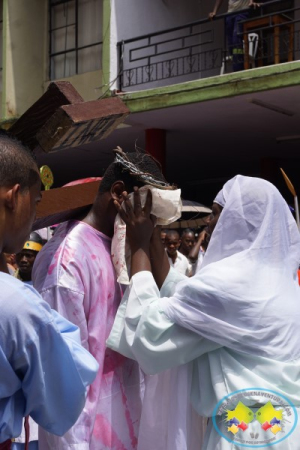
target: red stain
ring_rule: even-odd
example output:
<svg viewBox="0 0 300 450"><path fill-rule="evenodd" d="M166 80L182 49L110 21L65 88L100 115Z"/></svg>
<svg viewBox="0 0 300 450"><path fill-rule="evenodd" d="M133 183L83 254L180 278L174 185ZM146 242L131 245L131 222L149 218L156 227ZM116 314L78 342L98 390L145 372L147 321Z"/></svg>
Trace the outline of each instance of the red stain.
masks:
<svg viewBox="0 0 300 450"><path fill-rule="evenodd" d="M124 356L110 349L106 349L105 355L105 359L103 371L103 375L114 371L116 368L121 367L124 363L126 359Z"/></svg>
<svg viewBox="0 0 300 450"><path fill-rule="evenodd" d="M125 409L125 415L128 427L130 439L131 439L132 447L132 448L136 448L137 446L137 438L135 435L132 419L131 420L129 409L127 403L127 398L124 392L123 386L121 382L120 384L121 391L122 397L122 401L124 405Z"/></svg>
<svg viewBox="0 0 300 450"><path fill-rule="evenodd" d="M97 414L96 417L94 427L93 434L98 441L104 445L104 446L113 450L126 450L126 449L111 426L107 420L103 415Z"/></svg>

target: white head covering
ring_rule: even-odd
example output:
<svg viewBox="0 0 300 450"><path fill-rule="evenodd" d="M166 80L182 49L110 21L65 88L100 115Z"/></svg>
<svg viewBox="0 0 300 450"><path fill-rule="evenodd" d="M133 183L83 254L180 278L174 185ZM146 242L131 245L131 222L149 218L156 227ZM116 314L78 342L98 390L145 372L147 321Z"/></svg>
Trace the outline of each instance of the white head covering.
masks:
<svg viewBox="0 0 300 450"><path fill-rule="evenodd" d="M300 357L300 291L297 278L297 271L300 260L300 236L294 219L285 201L277 189L267 181L238 175L225 184L215 201L224 207L212 236L200 271L192 278L179 284L173 297L162 301L163 308L168 317L174 322L222 345L238 351L285 361Z"/></svg>

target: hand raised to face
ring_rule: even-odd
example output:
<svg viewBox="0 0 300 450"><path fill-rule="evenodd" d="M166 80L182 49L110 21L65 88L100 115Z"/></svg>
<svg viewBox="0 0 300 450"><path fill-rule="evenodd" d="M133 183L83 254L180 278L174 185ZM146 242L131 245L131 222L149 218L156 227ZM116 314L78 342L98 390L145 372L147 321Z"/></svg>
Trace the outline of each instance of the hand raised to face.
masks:
<svg viewBox="0 0 300 450"><path fill-rule="evenodd" d="M127 236L132 250L140 248L144 246L149 246L150 240L153 232L155 221L155 217L151 215L152 199L152 195L150 190L148 190L145 204L142 208L140 194L138 188L134 187L134 195L133 206L126 191L122 192L122 201L120 202L115 200L114 203L122 219L126 225Z"/></svg>

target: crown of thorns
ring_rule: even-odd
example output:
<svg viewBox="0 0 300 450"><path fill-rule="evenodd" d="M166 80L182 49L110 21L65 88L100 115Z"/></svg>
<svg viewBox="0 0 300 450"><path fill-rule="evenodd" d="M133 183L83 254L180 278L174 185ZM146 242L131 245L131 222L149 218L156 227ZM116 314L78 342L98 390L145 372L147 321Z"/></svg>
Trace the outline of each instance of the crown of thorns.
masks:
<svg viewBox="0 0 300 450"><path fill-rule="evenodd" d="M133 163L129 160L125 152L119 147L118 147L112 151L115 153L115 158L114 163L122 166L125 171L129 172L129 174L134 176L138 180L146 184L151 185L157 188L167 190L172 190L176 189L176 186L170 184L164 181L160 180L156 178L151 174L147 172L142 171ZM149 154L147 157L151 157Z"/></svg>

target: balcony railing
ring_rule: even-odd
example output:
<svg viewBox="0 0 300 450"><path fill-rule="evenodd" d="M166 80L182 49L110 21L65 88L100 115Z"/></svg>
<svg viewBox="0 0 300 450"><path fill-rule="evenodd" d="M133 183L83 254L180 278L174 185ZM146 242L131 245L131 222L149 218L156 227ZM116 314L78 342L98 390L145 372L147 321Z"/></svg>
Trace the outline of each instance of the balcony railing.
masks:
<svg viewBox="0 0 300 450"><path fill-rule="evenodd" d="M119 90L144 89L172 84L171 79L175 83L213 76L232 71L240 64L240 70L256 67L281 63L300 59L300 46L299 42L300 24L300 7L295 7L292 0L275 0L264 4L256 11L249 10L239 11L239 13L248 12L250 16L239 22L242 47L235 55L226 38L226 21L236 13L219 14L212 21L207 18L178 27L126 40L118 43L119 55Z"/></svg>

